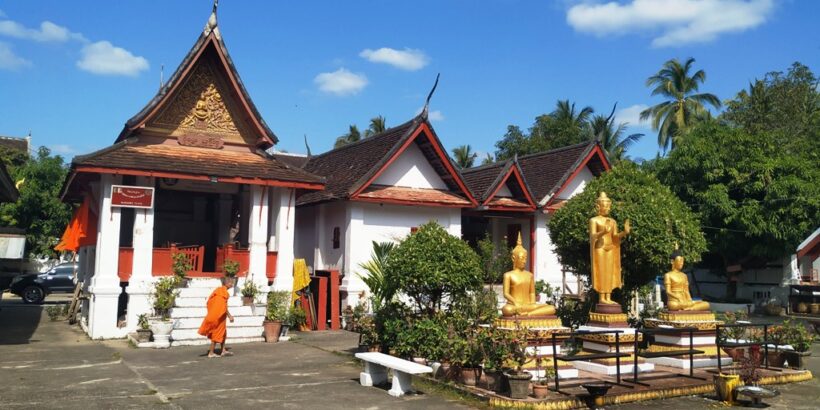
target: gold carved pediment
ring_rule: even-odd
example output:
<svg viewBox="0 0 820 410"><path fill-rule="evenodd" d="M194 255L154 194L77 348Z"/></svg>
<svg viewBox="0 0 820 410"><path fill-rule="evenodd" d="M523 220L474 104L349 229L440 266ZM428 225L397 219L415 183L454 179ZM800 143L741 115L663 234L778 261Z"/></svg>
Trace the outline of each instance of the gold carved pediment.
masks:
<svg viewBox="0 0 820 410"><path fill-rule="evenodd" d="M232 115L228 104L223 97L226 93L214 74L213 69L207 64L199 63L190 73L186 82L156 119L154 126L172 131L172 135L200 134L204 133L217 134L224 139L243 141L240 135L242 131Z"/></svg>

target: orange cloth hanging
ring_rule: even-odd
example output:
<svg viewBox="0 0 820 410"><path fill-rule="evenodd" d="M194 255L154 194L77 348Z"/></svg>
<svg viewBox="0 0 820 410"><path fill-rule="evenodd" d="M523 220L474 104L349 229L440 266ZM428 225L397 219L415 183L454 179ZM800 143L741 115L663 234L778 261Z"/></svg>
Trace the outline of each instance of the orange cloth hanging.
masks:
<svg viewBox="0 0 820 410"><path fill-rule="evenodd" d="M75 211L71 220L63 234L59 243L54 249L58 251L70 251L77 252L80 246L93 245L96 241L97 226L96 219L94 214L91 209L89 197L87 195L82 204Z"/></svg>
<svg viewBox="0 0 820 410"><path fill-rule="evenodd" d="M198 331L200 335L208 337L213 342L224 344L226 338L227 316L227 311L229 295L226 287L221 286L212 292L207 301L207 313Z"/></svg>

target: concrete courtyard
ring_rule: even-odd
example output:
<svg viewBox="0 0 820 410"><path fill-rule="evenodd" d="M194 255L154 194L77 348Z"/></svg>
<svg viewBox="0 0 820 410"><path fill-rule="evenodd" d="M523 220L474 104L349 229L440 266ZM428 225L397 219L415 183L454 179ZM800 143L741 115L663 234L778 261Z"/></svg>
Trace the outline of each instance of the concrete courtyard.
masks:
<svg viewBox="0 0 820 410"><path fill-rule="evenodd" d="M364 409L431 409L468 408L481 403L460 401L452 395L433 392L423 385L419 394L396 399L388 395L385 388L368 388L358 385L359 368L348 352L357 344L357 335L347 332L310 332L297 335L294 341L274 344L242 344L231 347L236 356L214 359L205 358L206 347L179 347L167 350L135 349L123 341L91 341L80 329L65 322L50 322L44 308L50 304L67 303L67 296L50 296L43 306L23 305L18 298L6 294L0 308L0 408L97 409L146 408L201 409L234 408ZM808 382L775 386L783 394L766 402L774 409L816 409L820 400L820 382L816 378ZM694 409L723 407L720 403L708 398L694 396L669 400L627 404L618 409ZM820 345L815 344L814 354L809 360L809 368L816 375L820 374Z"/></svg>

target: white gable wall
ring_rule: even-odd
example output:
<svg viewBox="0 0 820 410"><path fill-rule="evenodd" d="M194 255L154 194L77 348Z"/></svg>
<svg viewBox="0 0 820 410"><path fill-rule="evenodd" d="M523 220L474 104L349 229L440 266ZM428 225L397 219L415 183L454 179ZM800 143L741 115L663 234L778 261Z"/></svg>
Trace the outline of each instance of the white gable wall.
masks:
<svg viewBox="0 0 820 410"><path fill-rule="evenodd" d="M568 199L583 191L587 183L595 177L585 165L567 184L566 188L562 192L557 195L557 198L562 199Z"/></svg>
<svg viewBox="0 0 820 410"><path fill-rule="evenodd" d="M498 197L504 197L509 198L513 197L513 195L511 191L507 185L507 183L504 183L498 191L495 196Z"/></svg>
<svg viewBox="0 0 820 410"><path fill-rule="evenodd" d="M350 227L345 245L345 253L349 256L344 258L344 277L341 290L348 292L348 298L342 303L354 305L358 302L360 293L366 292L367 288L358 276L362 269L358 266L371 258L372 242L397 242L411 233L411 228L420 226L432 220L437 222L452 235L461 237L461 210L457 208L410 206L348 202L347 214L350 218Z"/></svg>
<svg viewBox="0 0 820 410"><path fill-rule="evenodd" d="M422 188L447 189L446 185L437 173L429 163L427 159L415 143L411 143L406 149L372 184L378 185L395 186L415 188Z"/></svg>

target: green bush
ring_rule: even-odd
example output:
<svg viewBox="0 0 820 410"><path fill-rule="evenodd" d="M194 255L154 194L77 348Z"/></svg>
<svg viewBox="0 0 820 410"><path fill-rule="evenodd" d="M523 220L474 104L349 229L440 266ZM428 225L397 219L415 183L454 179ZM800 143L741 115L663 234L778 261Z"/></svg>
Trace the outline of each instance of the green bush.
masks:
<svg viewBox="0 0 820 410"><path fill-rule="evenodd" d="M590 246L588 228L590 218L596 215L596 199L599 192L605 191L612 201L611 217L615 219L621 228L627 218L632 222L632 233L622 242L621 249L622 270L624 287L620 292L622 302L624 297L669 269L669 255L674 251L676 242L680 244L681 252L689 263L698 262L702 253L706 250L706 244L697 216L665 186L660 183L653 175L641 170L634 164L625 162L590 182L584 191L571 198L562 208L555 212L549 223L550 235L560 262L589 281L590 277Z"/></svg>
<svg viewBox="0 0 820 410"><path fill-rule="evenodd" d="M287 291L272 291L267 294L266 315L265 319L268 321L276 321L285 322L288 318L288 308L291 296L291 292Z"/></svg>
<svg viewBox="0 0 820 410"><path fill-rule="evenodd" d="M161 278L155 283L153 292L151 294L155 315L163 320L168 320L170 316L170 311L174 306L175 300L179 293L180 292L176 289L178 285L178 280L176 276L172 277L165 277Z"/></svg>
<svg viewBox="0 0 820 410"><path fill-rule="evenodd" d="M395 349L400 356L408 358L420 357L432 361L438 361L443 358L448 340L446 329L443 320L443 316L439 316L432 318L422 318L408 325L402 332L398 334Z"/></svg>
<svg viewBox="0 0 820 410"><path fill-rule="evenodd" d="M474 291L479 290L483 283L482 272L478 256L464 241L451 235L434 221L423 225L401 243L391 253L386 265L385 280L386 285L409 297L414 303L418 311L424 315L431 316L441 310L443 301L454 302Z"/></svg>

